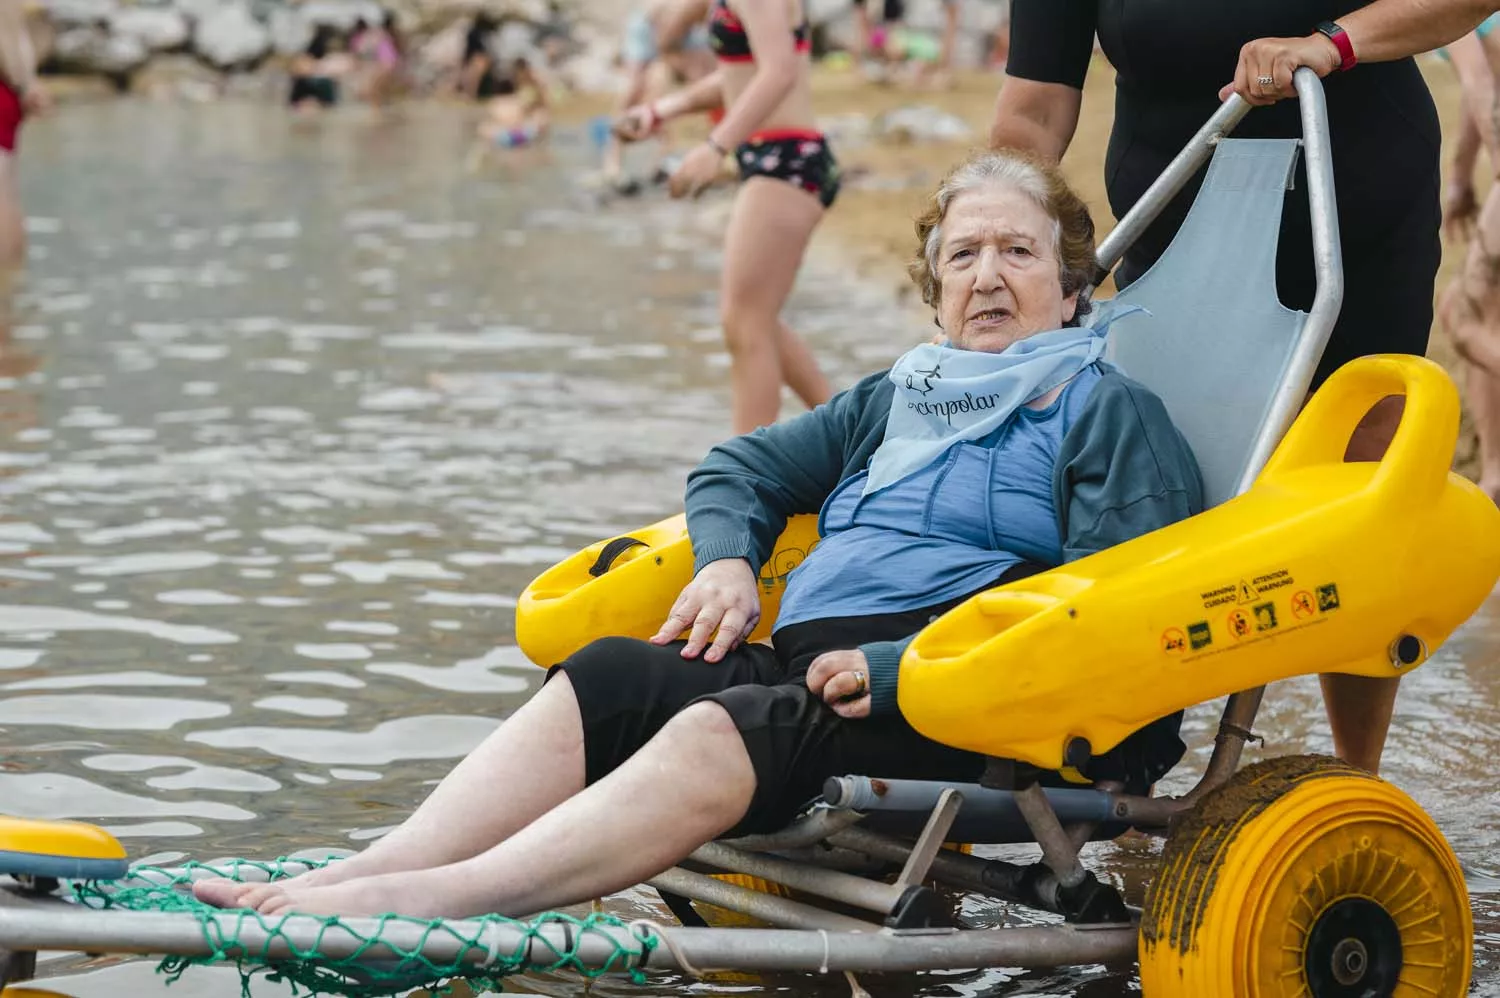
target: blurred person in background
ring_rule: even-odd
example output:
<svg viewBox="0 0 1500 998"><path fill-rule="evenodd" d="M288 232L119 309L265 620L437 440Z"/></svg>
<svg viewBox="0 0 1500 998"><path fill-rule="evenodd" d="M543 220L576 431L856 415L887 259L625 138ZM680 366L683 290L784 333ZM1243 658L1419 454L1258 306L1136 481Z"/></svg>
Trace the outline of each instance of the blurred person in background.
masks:
<svg viewBox="0 0 1500 998"><path fill-rule="evenodd" d="M627 76L619 107L622 112L660 97L668 84L682 85L693 83L714 71L715 59L710 47L706 20L711 0L653 0L633 11L627 23L621 49L621 57ZM604 180L620 194L633 194L640 190L640 182L624 174L623 140L611 131L604 139L603 168ZM662 157L669 155L670 139L667 129L658 129L655 136L663 140Z"/></svg>
<svg viewBox="0 0 1500 998"><path fill-rule="evenodd" d="M404 50L402 38L393 12L385 11L381 23L358 30L351 36L350 49L359 62L363 75L360 87L360 97L377 106L387 103L399 87L404 66Z"/></svg>
<svg viewBox="0 0 1500 998"><path fill-rule="evenodd" d="M491 73L494 66L494 56L491 49L493 38L499 26L498 21L488 13L482 12L476 14L466 35L457 85L459 93L475 101L493 95Z"/></svg>
<svg viewBox="0 0 1500 998"><path fill-rule="evenodd" d="M726 159L732 157L742 178L726 232L719 312L731 363L733 433L741 434L777 421L781 407L781 388L788 385L810 410L831 398L831 386L806 342L780 319L812 234L840 189L840 171L813 110L810 60L811 26L801 0L715 0L710 21L711 43L720 65L713 74L683 89L628 112L616 126L622 138L632 142L651 135L662 122L684 114L724 107L725 115L682 160L667 182L672 197L696 196L719 179Z"/></svg>
<svg viewBox="0 0 1500 998"><path fill-rule="evenodd" d="M0 267L8 271L21 267L25 263L26 249L24 214L19 201L16 160L19 130L24 118L50 107L49 95L38 79L35 53L28 30L25 5L19 0L4 0L0 5Z"/></svg>
<svg viewBox="0 0 1500 998"><path fill-rule="evenodd" d="M291 67L291 84L288 101L295 111L305 114L337 105L340 95L340 80L354 69L356 64L353 56L348 52L345 39L335 27L325 24L317 26L313 37L304 51L292 59Z"/></svg>
<svg viewBox="0 0 1500 998"><path fill-rule="evenodd" d="M547 86L529 60L522 56L509 61L501 72L491 68L486 92L491 96L486 105L486 116L478 127L478 136L493 147L510 148L533 144L546 136L550 123L550 100Z"/></svg>
<svg viewBox="0 0 1500 998"><path fill-rule="evenodd" d="M1500 37L1492 33L1500 23L1500 15L1492 15L1474 32L1454 41L1444 52L1459 78L1462 95L1462 113L1449 178L1444 190L1444 227L1447 238L1456 245L1468 240L1463 269L1447 286L1438 300L1439 316L1468 367L1465 388L1478 440L1481 463L1480 485L1493 499L1500 503L1500 184L1492 184L1481 211L1475 192L1474 177L1481 150L1485 151L1492 177L1500 172L1500 50Z"/></svg>

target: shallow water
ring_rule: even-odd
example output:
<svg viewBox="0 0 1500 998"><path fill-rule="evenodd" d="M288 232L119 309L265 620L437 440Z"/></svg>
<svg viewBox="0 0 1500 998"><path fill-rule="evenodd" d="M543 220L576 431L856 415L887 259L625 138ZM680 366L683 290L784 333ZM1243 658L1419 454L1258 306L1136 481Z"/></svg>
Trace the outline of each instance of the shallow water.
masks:
<svg viewBox="0 0 1500 998"><path fill-rule="evenodd" d="M7 813L97 820L121 837L134 859L158 862L355 848L398 822L431 784L535 689L542 675L511 644L514 599L537 571L580 546L678 510L684 473L728 429L725 362L715 325L716 234L726 198L680 206L654 196L601 208L576 182L588 149L564 133L555 149L470 164L466 120L454 109L410 111L382 123L355 111L294 125L275 107L118 104L73 108L28 128L23 169L35 264L0 352L0 798ZM1479 939L1476 993L1500 993L1500 801L1486 765L1500 750L1500 606L1491 605L1403 688L1386 774L1432 813L1467 866ZM790 313L843 385L927 335L921 317L897 306L889 284L856 284L824 243L810 259ZM875 994L1117 996L1138 990L1128 968L1085 968L1061 972L934 975L865 981ZM1314 682L1274 687L1258 726L1273 754L1329 748ZM42 967L51 984L79 995L162 993L148 962L58 957ZM602 994L760 992L848 994L842 980L726 978L700 984L659 976L643 989L608 981ZM1153 848L1105 845L1090 860L1138 894ZM201 969L174 986L171 994L237 994L234 975ZM1205 706L1188 719L1199 764L1217 711ZM533 975L514 989L574 994L574 980ZM648 893L612 899L618 913L663 915ZM1190 764L1167 789L1186 789Z"/></svg>

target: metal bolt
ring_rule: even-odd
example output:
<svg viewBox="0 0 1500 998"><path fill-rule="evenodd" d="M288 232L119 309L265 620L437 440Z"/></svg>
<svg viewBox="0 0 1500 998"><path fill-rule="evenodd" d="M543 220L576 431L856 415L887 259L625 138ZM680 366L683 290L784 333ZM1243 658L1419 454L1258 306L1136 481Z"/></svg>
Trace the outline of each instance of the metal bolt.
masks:
<svg viewBox="0 0 1500 998"><path fill-rule="evenodd" d="M1368 954L1362 942L1353 938L1346 938L1338 943L1333 950L1331 970L1335 980L1342 985L1351 986L1361 982L1368 966Z"/></svg>
<svg viewBox="0 0 1500 998"><path fill-rule="evenodd" d="M1389 652L1391 663L1396 669L1402 669L1421 661L1426 655L1425 643L1418 637L1408 634L1402 634L1392 644Z"/></svg>

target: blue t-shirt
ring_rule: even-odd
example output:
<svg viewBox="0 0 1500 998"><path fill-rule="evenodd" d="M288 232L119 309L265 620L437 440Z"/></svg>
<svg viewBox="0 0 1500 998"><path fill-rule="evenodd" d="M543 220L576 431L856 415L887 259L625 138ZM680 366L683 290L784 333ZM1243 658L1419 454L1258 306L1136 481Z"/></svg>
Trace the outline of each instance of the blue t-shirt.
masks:
<svg viewBox="0 0 1500 998"><path fill-rule="evenodd" d="M1064 560L1052 489L1059 444L1103 374L1096 364L1077 375L1053 403L1042 409L1022 408L1000 428L980 440L956 443L926 468L869 496L863 494L868 472L862 471L841 483L824 503L820 516L821 541L789 577L775 628L824 618L894 613L932 606L991 586L1008 568L1024 560L1055 566Z"/></svg>

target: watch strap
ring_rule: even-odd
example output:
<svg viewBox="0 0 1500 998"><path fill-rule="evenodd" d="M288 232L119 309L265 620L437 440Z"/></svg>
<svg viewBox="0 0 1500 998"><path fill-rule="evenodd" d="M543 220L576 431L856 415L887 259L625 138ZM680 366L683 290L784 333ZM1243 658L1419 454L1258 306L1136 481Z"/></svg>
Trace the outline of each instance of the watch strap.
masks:
<svg viewBox="0 0 1500 998"><path fill-rule="evenodd" d="M1352 41L1342 27L1333 21L1324 21L1316 26L1316 30L1330 39L1338 50L1341 61L1338 71L1346 71L1356 65L1357 59L1354 52Z"/></svg>

